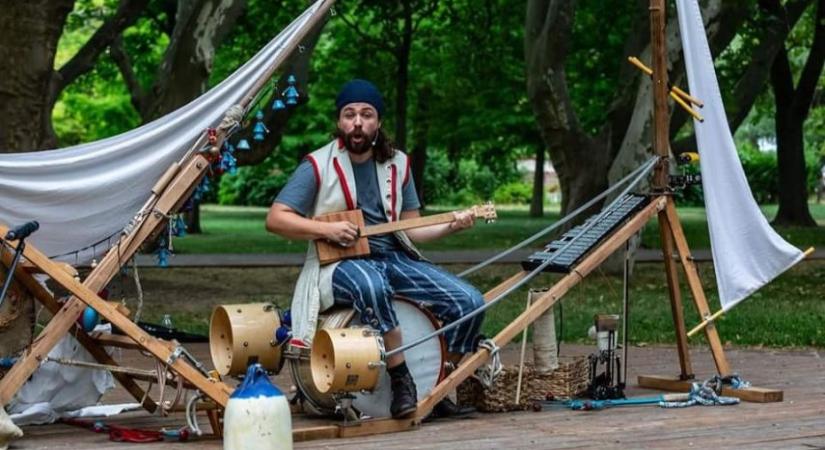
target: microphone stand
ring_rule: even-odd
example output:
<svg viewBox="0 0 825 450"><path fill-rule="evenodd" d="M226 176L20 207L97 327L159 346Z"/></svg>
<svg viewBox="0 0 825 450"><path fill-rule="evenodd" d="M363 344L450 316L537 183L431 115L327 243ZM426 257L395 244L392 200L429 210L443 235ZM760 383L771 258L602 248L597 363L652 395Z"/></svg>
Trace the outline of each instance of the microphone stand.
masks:
<svg viewBox="0 0 825 450"><path fill-rule="evenodd" d="M8 233L3 241L3 246L8 245L7 241L16 237L18 242L13 259L6 276L2 290L0 293L0 306L2 306L6 296L7 291L10 286L14 276L14 272L17 266L25 248L25 238L37 229L37 222L30 222Z"/></svg>

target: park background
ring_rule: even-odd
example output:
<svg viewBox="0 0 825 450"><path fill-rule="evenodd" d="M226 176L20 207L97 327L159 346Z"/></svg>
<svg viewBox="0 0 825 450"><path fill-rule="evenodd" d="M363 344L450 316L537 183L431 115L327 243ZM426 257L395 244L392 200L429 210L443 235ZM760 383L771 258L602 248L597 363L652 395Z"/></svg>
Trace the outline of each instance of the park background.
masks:
<svg viewBox="0 0 825 450"><path fill-rule="evenodd" d="M382 89L388 106L384 124L399 147L408 150L425 213L441 212L491 199L498 204L500 220L425 246L425 250L504 250L555 221L625 175L651 154L649 118L634 126L634 115L649 116L651 103L643 75L625 60L633 54L649 62L649 37L645 1L361 0L340 2L317 41L307 42L283 76L296 75L301 96L298 106L277 114L262 105L270 133L247 152L238 152L239 169L215 177L197 213L188 218L190 235L174 241L175 253L200 255L305 252L305 244L268 235L262 226L267 207L303 156L329 140L335 124L334 98L342 83L354 77L370 78ZM187 103L234 71L304 9L306 1L57 0L46 4L10 2L0 18L0 56L8 63L0 83L0 152L35 151L93 141L133 129ZM825 246L825 207L819 203L825 148L822 65L825 60L825 4L813 0L708 1L702 4L728 117L753 195L780 234L798 247ZM297 272L295 267L174 268L143 268L144 319L157 321L167 313L179 328L204 333L212 306L221 303L272 301L286 307ZM719 323L723 340L739 345L824 346L825 263L816 260L801 264L752 296ZM662 264L637 264L631 282L633 343L671 343L673 335ZM582 340L594 313L619 312L622 280L607 268L598 272L563 301L564 340ZM709 248L701 189L697 185L677 194L689 244L695 250ZM675 108L671 122L672 149L677 153L696 149L690 117ZM498 330L524 306L522 292L488 314L484 332ZM470 278L482 291L519 269L513 265L495 265ZM677 40L669 40L672 82L687 86ZM130 275L114 280L112 292L134 304L135 294ZM712 304L717 304L712 263L701 262L700 271ZM652 223L642 236L642 249L658 247L658 231ZM555 276L545 274L533 287L549 286ZM688 324L699 321L691 307L686 307Z"/></svg>

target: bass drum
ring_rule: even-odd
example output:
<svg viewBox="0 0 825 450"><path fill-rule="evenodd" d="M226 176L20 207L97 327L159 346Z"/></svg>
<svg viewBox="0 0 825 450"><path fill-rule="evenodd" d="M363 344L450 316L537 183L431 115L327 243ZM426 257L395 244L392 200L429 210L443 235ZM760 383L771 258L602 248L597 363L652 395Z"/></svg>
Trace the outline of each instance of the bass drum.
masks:
<svg viewBox="0 0 825 450"><path fill-rule="evenodd" d="M419 401L428 395L443 377L443 369L446 358L446 346L442 334L404 352L405 360L415 382ZM335 414L336 403L332 393L322 394L316 387L313 380L309 357L303 357L295 359L290 358L289 362L294 382L304 398L304 410L310 413L320 415ZM409 342L431 333L439 328L439 323L432 314L411 301L405 299L395 298L393 304L400 326L404 342ZM386 368L382 366L377 387L373 392L353 392L354 398L352 406L365 415L372 417L390 417L390 407L392 396L389 377L386 372ZM326 329L357 327L364 327L353 308L333 307L319 317L319 328Z"/></svg>

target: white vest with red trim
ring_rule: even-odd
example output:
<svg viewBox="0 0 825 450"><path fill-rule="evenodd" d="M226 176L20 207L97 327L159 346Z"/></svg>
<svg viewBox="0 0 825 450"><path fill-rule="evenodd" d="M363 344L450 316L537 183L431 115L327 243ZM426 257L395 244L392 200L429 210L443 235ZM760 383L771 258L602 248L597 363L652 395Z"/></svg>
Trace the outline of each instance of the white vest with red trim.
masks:
<svg viewBox="0 0 825 450"><path fill-rule="evenodd" d="M308 155L306 159L313 165L318 190L312 211L308 211L308 218L327 213L355 209L357 204L357 195L355 179L349 153L339 140L335 140ZM293 331L293 343L299 345L303 344L310 345L316 330L318 313L334 305L332 289L332 276L338 262L320 267L314 242L310 241L305 263L297 281L291 308ZM383 163L375 163L380 193L388 222L398 220L401 212L403 188L409 178L409 159L402 151L395 151L393 157ZM395 235L406 250L420 258L420 254L404 232L396 232Z"/></svg>

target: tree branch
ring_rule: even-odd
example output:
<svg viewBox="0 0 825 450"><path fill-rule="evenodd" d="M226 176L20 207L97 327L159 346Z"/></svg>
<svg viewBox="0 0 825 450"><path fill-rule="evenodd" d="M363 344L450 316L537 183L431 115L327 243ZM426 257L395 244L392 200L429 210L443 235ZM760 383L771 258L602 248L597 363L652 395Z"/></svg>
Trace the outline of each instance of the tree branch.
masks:
<svg viewBox="0 0 825 450"><path fill-rule="evenodd" d="M84 45L73 58L63 65L59 70L55 90L52 94L55 99L65 88L79 77L93 68L98 57L123 31L134 23L148 4L150 0L122 0L115 14L102 25Z"/></svg>
<svg viewBox="0 0 825 450"><path fill-rule="evenodd" d="M348 26L363 40L368 44L374 46L395 55L396 49L392 46L387 44L385 40L382 40L372 36L364 32L353 22L349 20L343 12L339 12L338 15L344 23Z"/></svg>
<svg viewBox="0 0 825 450"><path fill-rule="evenodd" d="M814 37L809 54L798 83L794 95L793 109L803 118L807 116L809 110L816 90L825 60L825 0L818 0L817 5L817 10L814 21L815 25Z"/></svg>
<svg viewBox="0 0 825 450"><path fill-rule="evenodd" d="M800 18L806 7L810 4L810 0L793 0L787 3L784 8L779 7L779 3L775 0L760 0L760 8L769 13L773 18L762 27L762 33L758 36L760 44L752 52L752 59L735 84L732 102L727 105L727 118L732 133L734 133L747 117L755 102L770 77L771 67L789 32ZM695 150L695 133L673 142L672 149L675 154ZM679 129L675 127L671 127L672 137ZM686 120L686 113L679 116Z"/></svg>
<svg viewBox="0 0 825 450"><path fill-rule="evenodd" d="M142 111L145 98L142 87L134 72L128 55L123 47L122 39L119 35L110 46L110 56L118 67L130 94L132 104L138 112Z"/></svg>

